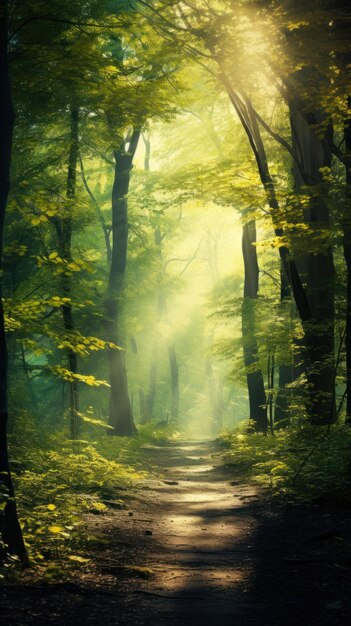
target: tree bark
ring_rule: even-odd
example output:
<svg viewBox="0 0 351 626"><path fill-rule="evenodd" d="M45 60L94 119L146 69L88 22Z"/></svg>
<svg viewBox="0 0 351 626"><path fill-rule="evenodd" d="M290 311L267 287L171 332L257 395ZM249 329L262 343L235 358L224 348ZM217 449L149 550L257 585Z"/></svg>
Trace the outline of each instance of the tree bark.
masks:
<svg viewBox="0 0 351 626"><path fill-rule="evenodd" d="M348 102L349 118L344 127L345 153L344 159L346 178L345 207L343 222L343 249L347 270L346 303L346 330L345 339L346 361L346 423L351 425L351 98L349 95Z"/></svg>
<svg viewBox="0 0 351 626"><path fill-rule="evenodd" d="M223 75L222 80L227 89L228 94L241 122L248 139L256 161L257 167L261 182L265 191L268 204L271 210L271 214L274 230L276 237L282 237L284 232L279 223L279 206L272 177L269 168L265 148L257 122L257 118L250 99L247 97L241 99L231 86L227 78ZM295 261L291 257L288 249L284 246L279 246L279 253L285 272L293 293L297 309L302 322L308 321L311 317L311 312L306 292L302 283Z"/></svg>
<svg viewBox="0 0 351 626"><path fill-rule="evenodd" d="M334 368L334 333L333 326L334 306L333 264L331 250L315 255L309 255L309 265L310 289L306 290L302 283L295 261L291 257L287 248L283 245L279 250L280 257L293 294L298 312L304 327L310 362L308 381L309 404L308 409L310 420L318 424L329 423L335 419ZM223 81L227 88L229 96L247 134L257 165L261 181L266 193L267 201L271 209L271 214L276 236L280 237L285 233L279 224L279 205L270 173L266 154L254 109L249 98L245 97L241 99L224 76ZM310 145L305 144L306 152L306 162L302 161L298 149L298 141L293 149L296 157L296 162L300 164L300 172L307 173L307 182L314 181L316 185L322 181L318 168L330 165L331 157L328 140L319 140L307 124L308 133L302 132L300 140L308 138ZM321 201L321 211L317 206L311 207L309 222L314 229L319 224L326 228L330 227L327 203ZM325 324L321 342L317 332L317 327L321 327ZM295 111L303 119L302 111L296 106ZM320 278L325 275L326 281Z"/></svg>
<svg viewBox="0 0 351 626"><path fill-rule="evenodd" d="M267 377L268 399L268 405L269 425L270 431L273 436L274 433L274 428L273 405L274 384L275 378L275 355L274 351L268 355Z"/></svg>
<svg viewBox="0 0 351 626"><path fill-rule="evenodd" d="M351 96L346 91L345 99L345 103L347 107L347 115L344 125L344 141L345 153L334 145L333 136L329 135L331 140L330 147L331 152L342 162L345 168L345 202L342 218L343 240L343 251L347 272L346 295L346 318L345 341L346 363L346 386L345 390L346 400L346 423L351 425L351 212L351 100ZM333 34L337 41L349 42L351 33L350 20L345 18L349 11L349 2L342 0L326 2L327 9L333 9ZM338 61L341 63L344 80L348 76L351 59L350 47L344 44L337 54ZM342 406L342 400L340 406Z"/></svg>
<svg viewBox="0 0 351 626"><path fill-rule="evenodd" d="M308 401L307 409L311 422L317 424L328 424L334 422L336 418L335 393L334 316L334 268L331 246L305 255L307 287L312 318L304 325L307 361L306 366ZM329 209L326 197L328 190L327 184L322 181L321 168L331 168L330 140L327 135L332 132L330 127L326 130L327 138L319 138L311 126L322 117L317 114L305 114L304 104L295 98L290 101L290 117L292 133L292 147L297 160L301 165L301 170L307 174L308 186L296 167L293 168L296 194L300 193L302 184L304 187L303 193L310 196L309 206L304 212L304 219L312 231L312 237L318 237L319 229L328 231L330 227ZM308 75L306 81L310 79Z"/></svg>
<svg viewBox="0 0 351 626"><path fill-rule="evenodd" d="M107 296L105 303L104 325L109 342L120 345L122 341L119 322L120 318L121 302L124 286L127 261L128 229L128 194L133 160L138 144L141 132L134 129L130 138L127 138L115 153L115 171L112 195L112 239L111 262ZM108 356L110 387L109 424L114 430L109 429L110 434L120 436L131 436L137 433L135 425L129 396L124 354L124 350L108 349Z"/></svg>
<svg viewBox="0 0 351 626"><path fill-rule="evenodd" d="M79 108L70 106L70 135L68 161L67 184L67 197L69 202L73 202L76 192L77 167L79 152ZM72 252L71 248L72 236L72 207L69 205L67 214L61 219L55 221L58 243L59 252L62 259L69 263L72 261ZM72 440L78 439L80 430L79 415L79 384L77 379L73 379L69 383L69 404L70 426L70 435ZM73 308L71 303L67 302L62 307L62 315L65 332L69 335L74 332L74 325ZM76 353L69 347L67 351L68 368L73 375L78 374L78 358ZM65 276L63 273L61 281L62 292L64 297L71 298L72 292L72 281L71 276Z"/></svg>
<svg viewBox="0 0 351 626"><path fill-rule="evenodd" d="M278 386L275 403L274 414L274 423L276 428L286 428L289 424L289 410L291 391L288 387L295 379L297 376L293 361L289 364L283 363L279 365L278 374ZM291 302L291 289L284 270L281 263L280 278L281 281L280 298L281 303L289 301Z"/></svg>
<svg viewBox="0 0 351 626"><path fill-rule="evenodd" d="M242 330L243 342L244 362L246 370L250 415L250 420L254 423L254 427L257 432L267 433L267 410L263 376L259 363L258 356L258 349L255 331L255 303L258 297L259 279L259 271L256 248L254 244L256 243L256 228L254 219L245 223L243 227L242 247L244 262L244 295L242 307Z"/></svg>
<svg viewBox="0 0 351 626"><path fill-rule="evenodd" d="M0 531L1 537L9 552L16 555L23 560L28 559L17 514L17 510L12 479L9 464L7 439L8 407L7 389L8 381L8 357L4 323L1 282L0 283L0 502L6 502L5 507L0 509ZM8 4L6 0L0 0L0 140L0 263L2 264L4 225L7 202L10 184L10 167L12 147L12 139L15 117L11 97L8 66L8 38L7 15Z"/></svg>

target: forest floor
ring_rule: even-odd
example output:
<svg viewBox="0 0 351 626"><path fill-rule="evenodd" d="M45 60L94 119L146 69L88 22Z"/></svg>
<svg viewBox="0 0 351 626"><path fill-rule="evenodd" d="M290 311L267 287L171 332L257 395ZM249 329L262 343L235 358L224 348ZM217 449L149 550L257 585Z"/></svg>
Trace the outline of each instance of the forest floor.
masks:
<svg viewBox="0 0 351 626"><path fill-rule="evenodd" d="M0 592L0 618L3 625L51 624L70 625L76 624L200 626L272 626L337 626L351 623L351 511L328 504L277 504L259 493L240 476L222 465L219 456L208 441L144 447L145 462L153 467L153 475L136 491L131 493L126 510L109 507L105 514L88 516L88 530L97 539L87 555L90 561L73 567L68 580L49 584L39 581L27 574L22 581L4 587Z"/></svg>

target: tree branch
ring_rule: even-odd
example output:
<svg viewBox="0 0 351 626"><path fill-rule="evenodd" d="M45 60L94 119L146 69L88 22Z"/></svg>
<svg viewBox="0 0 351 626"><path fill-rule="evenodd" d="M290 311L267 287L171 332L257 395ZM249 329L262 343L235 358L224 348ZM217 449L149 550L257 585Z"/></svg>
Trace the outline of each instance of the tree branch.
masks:
<svg viewBox="0 0 351 626"><path fill-rule="evenodd" d="M106 249L107 261L109 265L111 261L112 250L111 252L110 234L105 222L103 215L100 208L99 204L96 199L88 184L85 174L82 158L80 152L78 155L80 165L82 181L85 188L95 207L97 214L99 220L104 234Z"/></svg>

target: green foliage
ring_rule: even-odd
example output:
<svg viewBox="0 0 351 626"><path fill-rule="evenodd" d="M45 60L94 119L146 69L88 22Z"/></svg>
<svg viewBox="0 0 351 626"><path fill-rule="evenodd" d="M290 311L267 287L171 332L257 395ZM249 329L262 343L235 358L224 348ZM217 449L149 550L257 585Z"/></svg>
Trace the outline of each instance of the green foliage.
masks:
<svg viewBox="0 0 351 626"><path fill-rule="evenodd" d="M146 474L139 464L137 470L134 465L136 458L136 450L125 441L113 439L107 435L100 436L99 445L90 440L79 442L79 453L73 451L71 442L62 434L56 432L54 436L37 434L26 418L23 430L14 437L10 446L19 510L19 515L31 561L46 568L51 560L60 563L60 567L67 567L70 560L79 563L85 562L84 552L87 548L86 527L84 515L88 513L105 514L110 499L124 507L124 496L145 478Z"/></svg>
<svg viewBox="0 0 351 626"><path fill-rule="evenodd" d="M152 420L146 425L139 427L139 438L142 445L146 444L151 443L155 445L161 445L166 442L178 439L182 434L182 430L179 425L171 424L162 428L157 425L157 420Z"/></svg>
<svg viewBox="0 0 351 626"><path fill-rule="evenodd" d="M337 383L335 398L342 400L346 376L343 344L346 307L346 284L342 248L348 205L344 161L317 169L315 184L297 183L293 144L289 107L296 98L307 118L322 111L310 125L301 149L327 137L333 121L335 150L343 150L344 121L349 119L350 68L345 62L345 38L337 29L333 10L311 10L290 3L252 3L245 0L187 3L159 0L152 3L98 2L47 3L39 1L16 4L11 15L11 81L16 114L10 201L7 214L2 284L9 351L11 450L21 519L32 559L38 563L50 559L84 565L84 513L104 513L109 497L123 504L124 492L144 477L141 447L166 441L185 433L213 434L223 423L229 427L248 417L246 374L264 372L267 400L276 401L278 388L267 385L267 363L299 369L306 352L306 334L325 339L326 317L301 325L290 296L281 297L280 251L283 246L301 266L311 266L333 251L336 268L336 329L340 339L339 361L327 363ZM307 427L305 397L313 385L304 372L287 385L289 428L270 437L248 434L245 429L222 436L227 461L274 495L311 499L327 495L348 499L350 432L340 424L327 429ZM118 346L107 339L104 299L107 291L112 231L111 198L116 152L133 129L142 129L142 139L135 157L128 196L128 259L125 285L118 302ZM109 391L107 353L123 347L134 414L142 421L155 376L155 395L148 425L140 426L138 439L122 440L108 436ZM255 220L260 283L258 297L249 302L242 298L241 228ZM264 185L239 115L233 115L233 94L238 96L248 127L256 128L256 153L262 139L271 181ZM166 350L175 344L180 385L180 417L162 429L171 401L170 366ZM80 438L72 443L64 433L72 388L80 400L75 415L82 424ZM72 108L78 112L77 163L73 171L74 194L68 193L67 177L70 163ZM254 362L244 368L243 347L255 349ZM318 297L302 272L311 302ZM250 320L243 345L242 324L244 315ZM318 150L301 161L318 161ZM144 160L148 140L152 166ZM59 573L54 562L50 576Z"/></svg>
<svg viewBox="0 0 351 626"><path fill-rule="evenodd" d="M224 433L218 441L220 445L227 449L224 453L225 462L234 470L244 471L249 478L271 496L306 501L315 501L324 500L350 502L351 459L351 429L341 423L328 427L301 425L276 431L275 436L265 436L247 433L247 424L243 424L238 431Z"/></svg>

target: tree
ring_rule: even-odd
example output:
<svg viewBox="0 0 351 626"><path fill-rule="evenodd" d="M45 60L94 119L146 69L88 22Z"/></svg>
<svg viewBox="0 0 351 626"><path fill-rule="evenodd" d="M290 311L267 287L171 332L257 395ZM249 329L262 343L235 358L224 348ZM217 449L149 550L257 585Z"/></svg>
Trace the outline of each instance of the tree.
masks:
<svg viewBox="0 0 351 626"><path fill-rule="evenodd" d="M296 368L294 368L293 360L293 356L289 354L290 358L290 363L279 363L278 387L275 404L274 417L274 422L277 428L283 428L289 425L289 402L291 398L291 391L288 386L296 379ZM291 294L290 287L285 274L283 267L280 267L280 300L283 307L288 304L291 311Z"/></svg>
<svg viewBox="0 0 351 626"><path fill-rule="evenodd" d="M1 499L5 502L5 506L1 507L0 522L0 531L5 548L22 559L26 560L26 550L18 518L13 486L9 465L7 441L8 403L7 374L8 358L4 322L4 315L2 303L2 290L0 290L0 491ZM0 89L2 96L0 103L0 263L2 263L5 214L9 190L12 137L15 117L12 104L8 68L8 4L6 0L1 0L0 5Z"/></svg>
<svg viewBox="0 0 351 626"><path fill-rule="evenodd" d="M141 129L133 129L131 135L127 136L119 148L114 152L115 164L115 173L112 194L112 238L111 261L107 297L105 301L105 309L104 324L109 342L119 346L122 340L119 324L121 301L124 286L127 261L128 224L128 209L127 200L133 160L141 133ZM113 434L121 436L130 436L136 433L128 391L123 349L110 348L108 352L110 387L109 425L113 427Z"/></svg>
<svg viewBox="0 0 351 626"><path fill-rule="evenodd" d="M258 360L258 349L256 337L255 318L255 302L258 296L259 282L259 271L256 248L256 226L254 220L246 217L243 227L242 247L244 262L244 288L242 308L242 330L244 359L246 371L249 398L250 418L254 424L255 431L267 433L267 408L263 377Z"/></svg>
<svg viewBox="0 0 351 626"><path fill-rule="evenodd" d="M76 193L76 186L77 170L79 147L79 109L71 105L70 110L70 130L68 164L67 179L67 197L70 204L67 208L67 215L61 218L56 218L55 224L58 242L58 251L62 260L68 264L72 263L72 207L71 205L74 201ZM71 347L67 349L68 355L68 364L70 372L73 376L69 384L70 433L72 440L78 439L79 433L79 394L77 374L78 374L78 359L76 351ZM72 282L70 273L67 277L63 272L61 289L63 295L66 299L66 303L62 307L63 325L68 337L74 333L74 326L73 313L71 301L72 291Z"/></svg>
<svg viewBox="0 0 351 626"><path fill-rule="evenodd" d="M307 380L309 395L309 412L312 422L321 424L335 422L336 416L334 385L334 371L335 367L334 356L334 268L331 246L321 245L306 256L302 266L305 270L311 314L311 318L305 326L305 335L307 362ZM321 231L328 232L330 228L330 219L327 199L328 185L323 173L331 168L331 156L328 139L319 139L302 112L304 105L291 101L290 110L293 149L301 169L294 168L295 190L297 194L302 191L300 186L304 185L304 197L309 196L307 206L304 210L304 219L310 227L312 241ZM305 181L301 179L300 169L305 173Z"/></svg>

